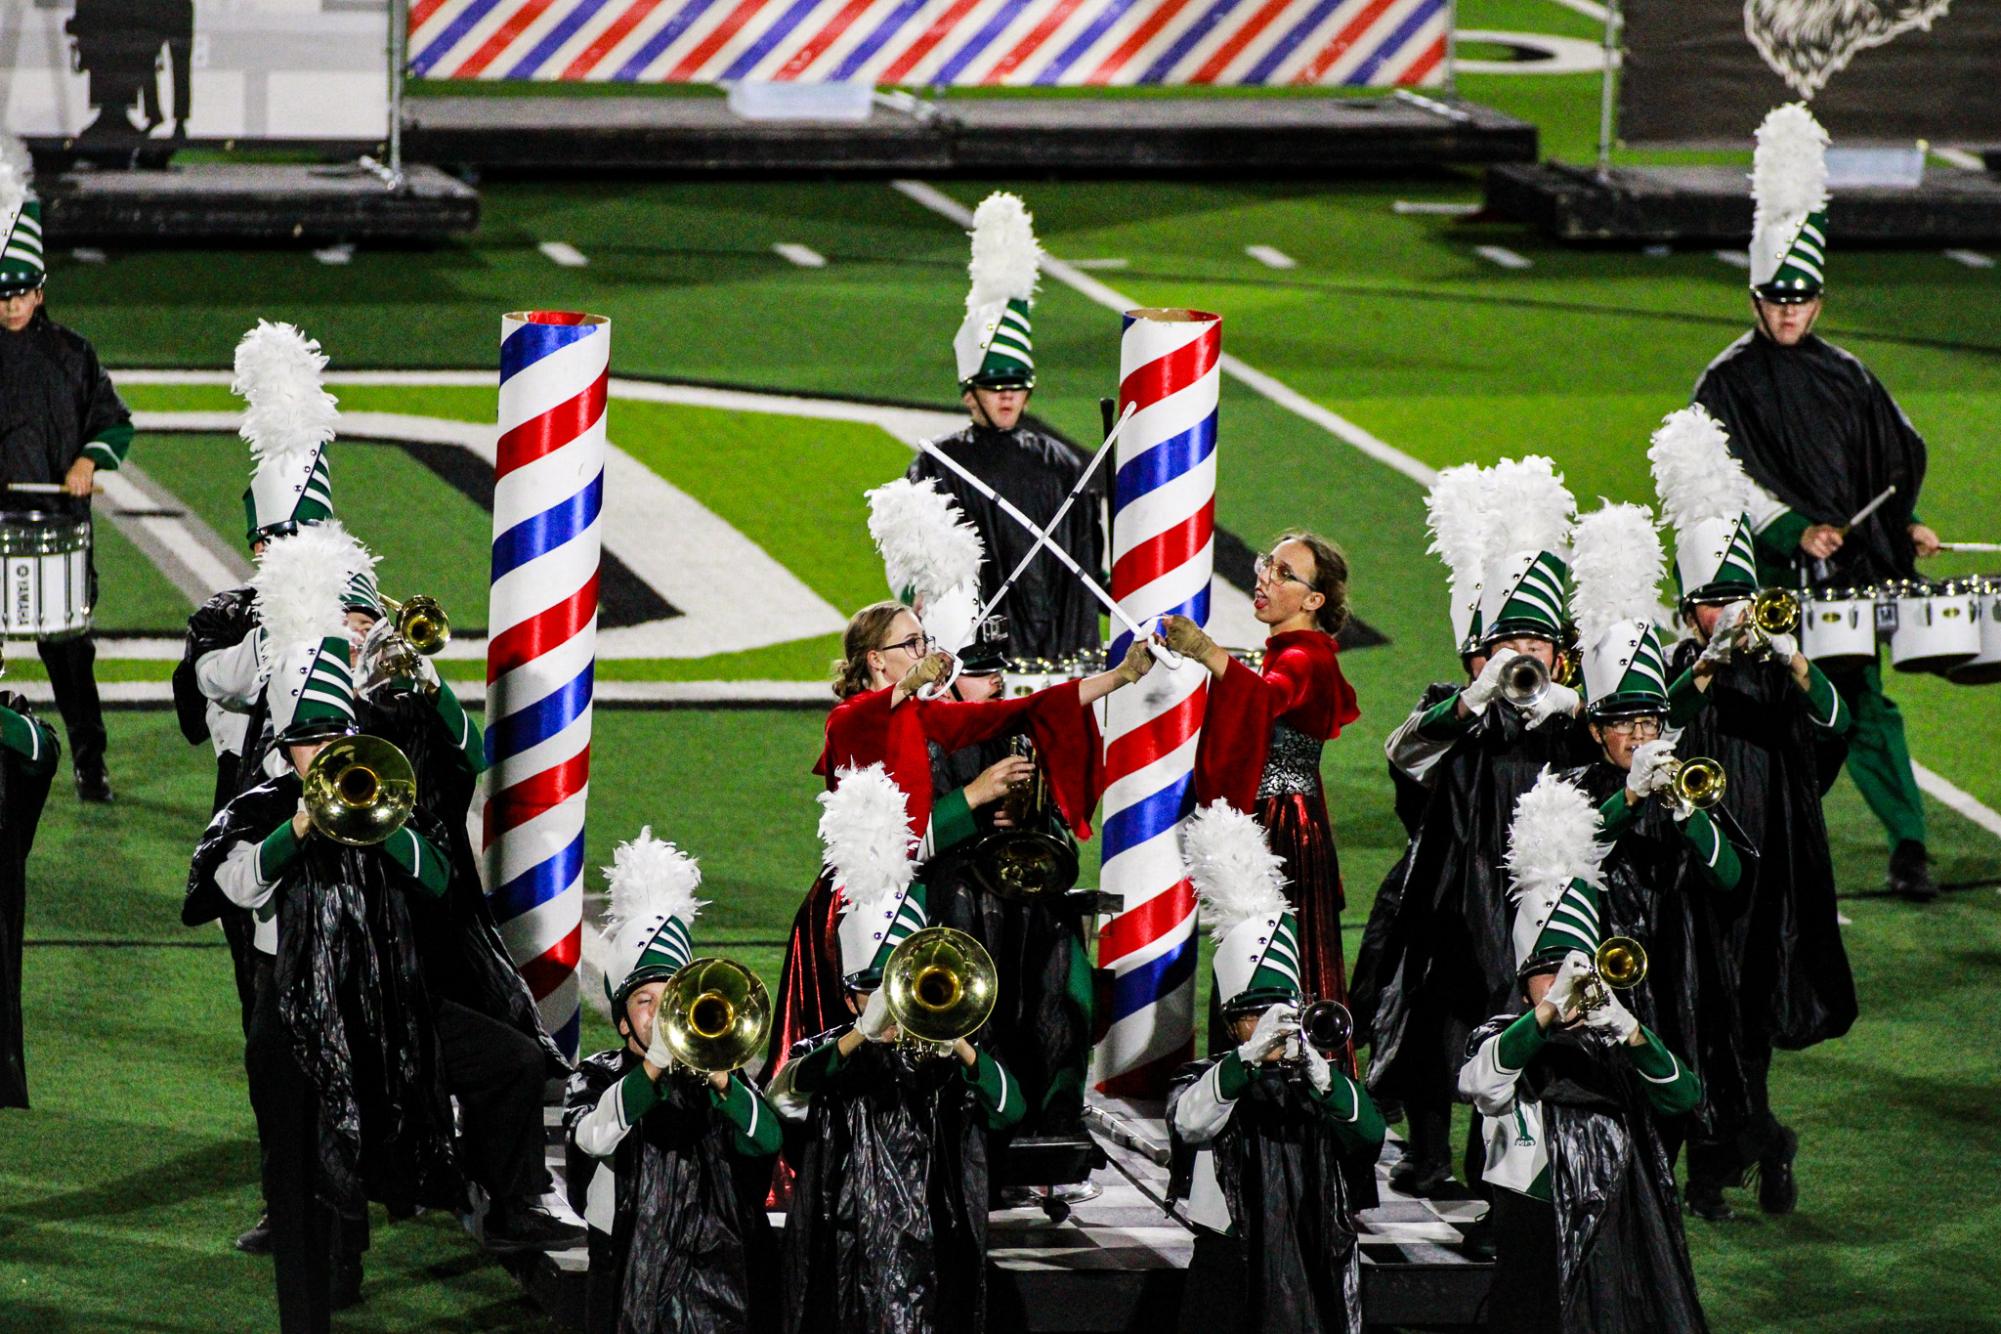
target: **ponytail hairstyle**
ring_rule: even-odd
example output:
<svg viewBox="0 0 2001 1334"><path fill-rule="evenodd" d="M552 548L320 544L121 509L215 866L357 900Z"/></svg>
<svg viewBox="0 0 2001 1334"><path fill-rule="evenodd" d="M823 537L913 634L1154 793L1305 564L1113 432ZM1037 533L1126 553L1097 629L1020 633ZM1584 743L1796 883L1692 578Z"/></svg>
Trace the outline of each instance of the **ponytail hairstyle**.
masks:
<svg viewBox="0 0 2001 1334"><path fill-rule="evenodd" d="M1315 612L1316 625L1324 633L1335 636L1346 626L1350 616L1347 594L1349 568L1344 554L1335 544L1311 531L1296 530L1283 533L1273 544L1272 549L1287 542L1297 542L1307 547L1313 556L1315 571L1310 587L1323 596L1323 603Z"/></svg>
<svg viewBox="0 0 2001 1334"><path fill-rule="evenodd" d="M898 615L911 610L904 603L894 600L884 600L866 606L853 615L843 636L843 657L832 664L833 694L843 701L872 689L872 675L868 660L868 653L881 647L880 642Z"/></svg>

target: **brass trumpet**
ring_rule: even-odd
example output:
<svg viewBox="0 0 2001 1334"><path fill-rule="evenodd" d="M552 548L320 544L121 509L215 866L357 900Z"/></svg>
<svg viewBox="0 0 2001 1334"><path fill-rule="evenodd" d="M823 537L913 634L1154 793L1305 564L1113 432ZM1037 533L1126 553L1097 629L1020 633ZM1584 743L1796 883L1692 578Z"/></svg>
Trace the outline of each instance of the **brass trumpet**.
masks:
<svg viewBox="0 0 2001 1334"><path fill-rule="evenodd" d="M449 643L452 633L449 619L437 599L428 595L415 595L400 602L385 595L378 594L379 600L387 613L393 618L396 630L418 653L427 656L435 655Z"/></svg>
<svg viewBox="0 0 2001 1334"><path fill-rule="evenodd" d="M1609 1000L1611 990L1629 990L1645 979L1648 969L1647 952L1640 942L1628 936L1612 936L1603 941L1594 954L1591 973L1582 987L1579 1002L1581 1012L1602 1008Z"/></svg>
<svg viewBox="0 0 2001 1334"><path fill-rule="evenodd" d="M380 844L404 825L415 806L417 787L413 766L401 750L390 742L374 736L360 735L336 739L314 757L303 778L303 799L314 829L329 839L352 847Z"/></svg>
<svg viewBox="0 0 2001 1334"><path fill-rule="evenodd" d="M1684 760L1676 758L1670 770L1669 787L1675 802L1685 810L1710 809L1721 800L1728 786L1727 773L1717 760L1704 757L1695 757Z"/></svg>
<svg viewBox="0 0 2001 1334"><path fill-rule="evenodd" d="M1503 664L1500 673L1500 696L1517 708L1525 711L1533 708L1548 694L1552 681L1551 671L1540 659L1526 653L1518 653Z"/></svg>
<svg viewBox="0 0 2001 1334"><path fill-rule="evenodd" d="M885 962L881 985L886 994L886 1003L904 1039L927 1044L949 1044L973 1034L988 1020L996 1002L998 982L994 961L982 945L970 935L950 927L932 926L915 932L896 947Z"/></svg>
<svg viewBox="0 0 2001 1334"><path fill-rule="evenodd" d="M1767 636L1790 633L1799 625L1801 617L1801 602L1794 592L1781 588L1765 588L1758 591L1752 601L1751 622L1761 633Z"/></svg>
<svg viewBox="0 0 2001 1334"><path fill-rule="evenodd" d="M735 1071L761 1051L772 1019L766 988L751 970L727 958L707 957L692 960L671 977L656 1010L656 1023L663 1025L663 1040L678 1065L703 1075Z"/></svg>

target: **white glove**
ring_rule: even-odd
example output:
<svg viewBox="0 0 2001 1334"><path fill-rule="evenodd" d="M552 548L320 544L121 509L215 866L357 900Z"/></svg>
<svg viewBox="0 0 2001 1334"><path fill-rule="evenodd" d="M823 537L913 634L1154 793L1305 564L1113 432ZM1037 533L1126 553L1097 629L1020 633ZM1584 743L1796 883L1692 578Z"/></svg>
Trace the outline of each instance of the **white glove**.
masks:
<svg viewBox="0 0 2001 1334"><path fill-rule="evenodd" d="M1801 651L1796 637L1789 633L1778 633L1766 637L1765 656L1771 660L1790 665L1793 659Z"/></svg>
<svg viewBox="0 0 2001 1334"><path fill-rule="evenodd" d="M1608 989L1603 1004L1586 1013L1583 1018L1584 1025L1590 1029L1605 1033L1620 1043L1627 1042L1638 1027L1638 1021L1624 1006L1613 992Z"/></svg>
<svg viewBox="0 0 2001 1334"><path fill-rule="evenodd" d="M888 1004L886 990L878 988L871 995L859 1019L857 1027L864 1039L871 1042L884 1042L888 1040L887 1033L895 1024Z"/></svg>
<svg viewBox="0 0 2001 1334"><path fill-rule="evenodd" d="M1732 637L1719 633L1713 636L1698 657L1697 662L1723 666L1731 662L1735 646Z"/></svg>
<svg viewBox="0 0 2001 1334"><path fill-rule="evenodd" d="M1627 787L1643 798L1668 788L1676 764L1675 747L1678 737L1663 736L1640 744L1633 752Z"/></svg>
<svg viewBox="0 0 2001 1334"><path fill-rule="evenodd" d="M645 1057L645 1061L664 1073L672 1069L675 1063L671 1051L667 1045L665 1038L666 1025L660 1012L656 1009L651 1035Z"/></svg>
<svg viewBox="0 0 2001 1334"><path fill-rule="evenodd" d="M1299 1012L1297 1007L1289 1004L1278 1004L1270 1007L1260 1016L1250 1038L1237 1048L1239 1059L1246 1065L1255 1065L1299 1034Z"/></svg>
<svg viewBox="0 0 2001 1334"><path fill-rule="evenodd" d="M1580 991L1593 975L1593 966L1589 957L1580 950L1572 950L1564 960L1544 998L1557 1008L1559 1022L1574 1014L1581 1001Z"/></svg>
<svg viewBox="0 0 2001 1334"><path fill-rule="evenodd" d="M1309 1080L1315 1091L1325 1096L1332 1088L1333 1073L1330 1061L1314 1044L1302 1035L1300 1041L1302 1057Z"/></svg>
<svg viewBox="0 0 2001 1334"><path fill-rule="evenodd" d="M1573 688L1552 680L1541 698L1527 710L1527 729L1533 730L1551 718L1561 715L1569 716L1575 714L1582 701L1580 695Z"/></svg>
<svg viewBox="0 0 2001 1334"><path fill-rule="evenodd" d="M1500 691L1502 671L1507 661L1518 654L1516 650L1501 647L1492 654L1478 676L1461 690L1461 698L1470 713L1480 714Z"/></svg>
<svg viewBox="0 0 2001 1334"><path fill-rule="evenodd" d="M1714 629L1714 637L1734 637L1739 631L1750 623L1752 604L1749 600L1740 600L1726 605L1720 613Z"/></svg>

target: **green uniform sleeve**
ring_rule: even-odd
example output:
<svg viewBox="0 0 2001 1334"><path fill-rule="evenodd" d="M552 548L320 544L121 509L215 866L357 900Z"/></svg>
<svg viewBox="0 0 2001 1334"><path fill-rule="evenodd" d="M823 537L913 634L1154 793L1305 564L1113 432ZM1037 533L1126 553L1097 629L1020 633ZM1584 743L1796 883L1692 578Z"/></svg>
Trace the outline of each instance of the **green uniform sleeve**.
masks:
<svg viewBox="0 0 2001 1334"><path fill-rule="evenodd" d="M656 1082L647 1076L644 1064L637 1065L620 1080L620 1109L622 1118L627 1126L634 1125L661 1100Z"/></svg>
<svg viewBox="0 0 2001 1334"><path fill-rule="evenodd" d="M302 847L301 842L294 833L291 821L288 819L269 834L259 847L258 872L260 878L267 883L274 881L297 859Z"/></svg>
<svg viewBox="0 0 2001 1334"><path fill-rule="evenodd" d="M1811 523L1806 516L1787 508L1758 531L1755 537L1756 544L1772 556L1786 561L1799 556L1799 541Z"/></svg>
<svg viewBox="0 0 2001 1334"><path fill-rule="evenodd" d="M105 427L91 440L87 442L83 450L83 456L91 459L100 470L116 470L125 458L134 435L134 428L128 420Z"/></svg>
<svg viewBox="0 0 2001 1334"><path fill-rule="evenodd" d="M1223 1100L1234 1100L1243 1093L1250 1083L1250 1073L1234 1049L1227 1052L1218 1063L1218 1093Z"/></svg>
<svg viewBox="0 0 2001 1334"><path fill-rule="evenodd" d="M1853 717L1829 679L1813 664L1809 661L1807 694L1810 721L1818 728L1835 735L1847 734Z"/></svg>
<svg viewBox="0 0 2001 1334"><path fill-rule="evenodd" d="M973 837L978 831L965 790L961 788L948 793L934 803L931 814L932 852L937 853Z"/></svg>
<svg viewBox="0 0 2001 1334"><path fill-rule="evenodd" d="M477 775L486 769L487 761L481 729L466 713L448 683L440 678L434 705L449 734L453 735L473 774Z"/></svg>
<svg viewBox="0 0 2001 1334"><path fill-rule="evenodd" d="M1010 1128L1021 1120L1027 1108L1018 1083L992 1055L977 1050L974 1065L961 1067L962 1077L975 1088L977 1099L985 1115L988 1129L997 1131Z"/></svg>
<svg viewBox="0 0 2001 1334"><path fill-rule="evenodd" d="M740 1155L756 1158L770 1158L779 1152L781 1141L779 1118L760 1094L743 1081L740 1075L732 1074L726 1091L718 1091L711 1084L709 1091L712 1104L731 1122L734 1129L733 1146Z"/></svg>
<svg viewBox="0 0 2001 1334"><path fill-rule="evenodd" d="M1701 1085L1698 1076L1675 1056L1650 1029L1641 1026L1640 1031L1645 1039L1645 1046L1626 1048L1634 1065L1644 1079L1648 1098L1655 1111L1663 1115L1678 1115L1694 1108L1700 1097Z"/></svg>
<svg viewBox="0 0 2001 1334"><path fill-rule="evenodd" d="M431 897L442 896L449 880L449 866L444 856L425 838L405 826L394 833L380 846Z"/></svg>
<svg viewBox="0 0 2001 1334"><path fill-rule="evenodd" d="M1458 711L1459 694L1456 692L1425 712L1416 729L1419 735L1430 740L1445 740L1457 737L1470 729L1475 721L1472 714L1461 716Z"/></svg>
<svg viewBox="0 0 2001 1334"><path fill-rule="evenodd" d="M1685 727L1707 707L1708 701L1706 692L1701 689L1690 668L1679 675L1668 689L1668 725L1675 728Z"/></svg>
<svg viewBox="0 0 2001 1334"><path fill-rule="evenodd" d="M38 719L0 706L0 744L24 758L29 770L37 776L53 770L59 760L52 730Z"/></svg>
<svg viewBox="0 0 2001 1334"><path fill-rule="evenodd" d="M1522 1071L1547 1042L1547 1035L1532 1009L1523 1014L1501 1033L1495 1049L1495 1057L1498 1064L1508 1071Z"/></svg>
<svg viewBox="0 0 2001 1334"><path fill-rule="evenodd" d="M1706 876L1716 887L1727 890L1735 888L1741 880L1742 866L1736 850L1705 811L1697 808L1682 825L1683 834L1695 849Z"/></svg>
<svg viewBox="0 0 2001 1334"><path fill-rule="evenodd" d="M1329 1089L1324 1093L1309 1088L1310 1096L1347 1150L1372 1155L1380 1151L1387 1130L1382 1116L1368 1093L1343 1072L1336 1069Z"/></svg>
<svg viewBox="0 0 2001 1334"><path fill-rule="evenodd" d="M836 1040L829 1040L805 1055L797 1058L794 1063L793 1086L800 1095L810 1096L826 1088L844 1064Z"/></svg>
<svg viewBox="0 0 2001 1334"><path fill-rule="evenodd" d="M1623 784L1599 807L1600 839L1606 841L1615 840L1637 821L1641 809L1629 801L1627 788Z"/></svg>

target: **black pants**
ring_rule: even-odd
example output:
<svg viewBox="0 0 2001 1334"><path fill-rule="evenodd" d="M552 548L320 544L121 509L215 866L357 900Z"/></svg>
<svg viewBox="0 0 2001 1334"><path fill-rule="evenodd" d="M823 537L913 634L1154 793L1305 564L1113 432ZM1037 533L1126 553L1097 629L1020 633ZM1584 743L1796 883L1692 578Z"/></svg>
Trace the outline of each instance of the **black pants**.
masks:
<svg viewBox="0 0 2001 1334"><path fill-rule="evenodd" d="M269 1208L280 1329L285 1334L321 1334L329 1329L331 1250L338 1231L334 1212L317 1198L318 1109L316 1092L293 1057L267 966L258 994L244 1057L263 1151L264 1196Z"/></svg>
<svg viewBox="0 0 2001 1334"><path fill-rule="evenodd" d="M1249 1283L1248 1270L1241 1240L1199 1225L1194 1231L1194 1245L1184 1287L1177 1328L1180 1334L1226 1334L1243 1328L1249 1304Z"/></svg>
<svg viewBox="0 0 2001 1334"><path fill-rule="evenodd" d="M1492 1215L1497 1246L1494 1275L1486 1302L1486 1329L1494 1334L1551 1334L1560 1328L1561 1304L1557 1229L1553 1205L1507 1189L1495 1189Z"/></svg>
<svg viewBox="0 0 2001 1334"><path fill-rule="evenodd" d="M446 1087L460 1103L470 1176L493 1198L504 1199L543 1193L552 1185L545 1159L543 1113L544 1060L540 1045L511 1027L451 1000L436 1003L435 1017Z"/></svg>
<svg viewBox="0 0 2001 1334"><path fill-rule="evenodd" d="M103 770L107 739L98 689L94 676L95 647L92 635L86 634L62 641L42 640L37 643L68 738L74 773L82 774Z"/></svg>
<svg viewBox="0 0 2001 1334"><path fill-rule="evenodd" d="M1688 1169L1691 1186L1699 1182L1720 1188L1741 1185L1746 1169L1780 1144L1784 1128L1770 1108L1768 1083L1772 1051L1768 1043L1748 1038L1742 1055L1749 1113L1739 1122L1726 1117L1719 1107L1714 1132L1692 1134L1687 1143Z"/></svg>

